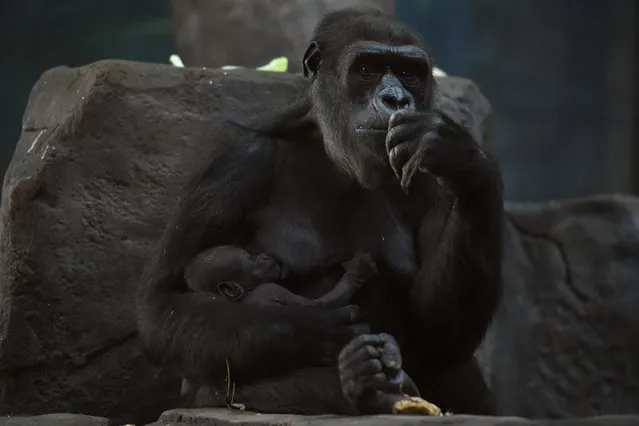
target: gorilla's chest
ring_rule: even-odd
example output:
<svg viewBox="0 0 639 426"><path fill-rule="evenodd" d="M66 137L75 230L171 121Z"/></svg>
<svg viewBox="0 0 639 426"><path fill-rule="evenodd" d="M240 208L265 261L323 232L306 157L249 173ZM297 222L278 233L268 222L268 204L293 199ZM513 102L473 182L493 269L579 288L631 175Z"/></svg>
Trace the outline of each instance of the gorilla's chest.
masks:
<svg viewBox="0 0 639 426"><path fill-rule="evenodd" d="M368 196L337 198L319 196L312 200L295 200L289 198L290 202L272 204L258 213L255 217L256 232L249 249L267 253L277 257L291 268L292 273L301 275L320 272L351 258L356 250L370 251L374 256L381 271L397 278L411 278L416 273L414 226L404 219L397 208L384 199Z"/></svg>

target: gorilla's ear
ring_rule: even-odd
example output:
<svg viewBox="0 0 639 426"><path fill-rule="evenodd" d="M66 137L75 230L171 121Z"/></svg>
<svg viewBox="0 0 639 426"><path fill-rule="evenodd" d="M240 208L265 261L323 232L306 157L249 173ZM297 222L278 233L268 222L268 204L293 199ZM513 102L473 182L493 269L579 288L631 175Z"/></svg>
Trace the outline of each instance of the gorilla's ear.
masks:
<svg viewBox="0 0 639 426"><path fill-rule="evenodd" d="M305 78L311 76L311 80L314 80L319 69L321 65L322 59L322 54L317 43L314 41L312 41L305 53L303 59L303 69Z"/></svg>

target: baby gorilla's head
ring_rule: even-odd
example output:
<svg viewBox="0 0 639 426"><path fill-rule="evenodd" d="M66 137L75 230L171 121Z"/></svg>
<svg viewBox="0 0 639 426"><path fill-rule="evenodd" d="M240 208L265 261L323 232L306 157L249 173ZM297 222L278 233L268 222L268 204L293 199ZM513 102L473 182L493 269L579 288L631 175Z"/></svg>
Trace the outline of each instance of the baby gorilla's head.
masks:
<svg viewBox="0 0 639 426"><path fill-rule="evenodd" d="M277 281L286 277L288 273L279 260L265 254L251 254L239 247L231 246L217 246L199 254L194 265L197 275L208 280L237 282L243 285L258 285L262 283Z"/></svg>

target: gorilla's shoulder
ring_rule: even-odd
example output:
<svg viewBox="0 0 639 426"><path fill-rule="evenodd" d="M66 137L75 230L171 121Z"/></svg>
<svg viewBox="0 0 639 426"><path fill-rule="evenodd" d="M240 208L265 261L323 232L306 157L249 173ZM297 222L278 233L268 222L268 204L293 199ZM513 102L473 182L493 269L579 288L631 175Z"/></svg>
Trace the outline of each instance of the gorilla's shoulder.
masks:
<svg viewBox="0 0 639 426"><path fill-rule="evenodd" d="M275 161L281 148L282 141L272 137L252 131L247 131L240 135L227 136L215 138L211 141L210 152L211 160L218 162L226 162L226 166L238 161L255 161L264 162Z"/></svg>

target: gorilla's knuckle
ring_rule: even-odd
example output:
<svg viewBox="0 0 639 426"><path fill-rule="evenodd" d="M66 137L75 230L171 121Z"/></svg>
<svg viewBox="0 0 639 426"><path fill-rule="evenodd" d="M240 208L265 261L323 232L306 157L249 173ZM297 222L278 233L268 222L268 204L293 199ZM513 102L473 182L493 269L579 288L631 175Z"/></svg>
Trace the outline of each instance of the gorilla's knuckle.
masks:
<svg viewBox="0 0 639 426"><path fill-rule="evenodd" d="M383 371L383 366L380 360L378 359L371 359L365 363L366 371L370 374L375 374L379 373Z"/></svg>
<svg viewBox="0 0 639 426"><path fill-rule="evenodd" d="M379 353L377 349L371 345L367 345L364 347L364 351L368 358L375 358L379 356Z"/></svg>
<svg viewBox="0 0 639 426"><path fill-rule="evenodd" d="M362 380L363 385L368 388L373 389L384 387L388 381L387 376L382 372L380 372L364 378Z"/></svg>
<svg viewBox="0 0 639 426"><path fill-rule="evenodd" d="M378 334L378 338L382 341L386 342L389 341L395 341L394 337L388 333L383 332Z"/></svg>

